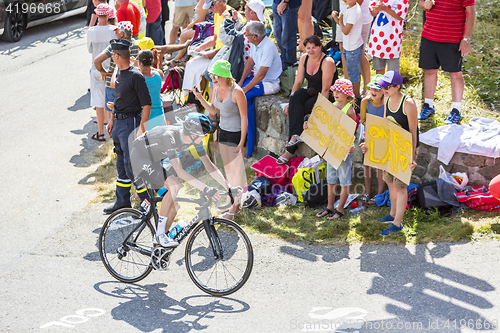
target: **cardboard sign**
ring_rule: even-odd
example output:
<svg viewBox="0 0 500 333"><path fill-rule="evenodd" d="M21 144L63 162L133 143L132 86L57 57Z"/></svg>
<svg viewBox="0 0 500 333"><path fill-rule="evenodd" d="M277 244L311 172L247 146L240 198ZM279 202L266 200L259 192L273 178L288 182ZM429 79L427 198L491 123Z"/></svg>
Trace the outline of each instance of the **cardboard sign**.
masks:
<svg viewBox="0 0 500 333"><path fill-rule="evenodd" d="M308 121L308 128L302 132L301 139L311 147L316 152L334 167L337 169L340 165L348 156L348 150L355 140L354 134L356 129L356 122L331 103L323 95L319 94L317 101L314 106L310 117Z"/></svg>
<svg viewBox="0 0 500 333"><path fill-rule="evenodd" d="M410 166L412 161L413 151L412 134L386 118L376 116L367 114L366 122L365 143L368 148L364 158L364 164L370 166L386 171L403 182L409 185L412 172Z"/></svg>

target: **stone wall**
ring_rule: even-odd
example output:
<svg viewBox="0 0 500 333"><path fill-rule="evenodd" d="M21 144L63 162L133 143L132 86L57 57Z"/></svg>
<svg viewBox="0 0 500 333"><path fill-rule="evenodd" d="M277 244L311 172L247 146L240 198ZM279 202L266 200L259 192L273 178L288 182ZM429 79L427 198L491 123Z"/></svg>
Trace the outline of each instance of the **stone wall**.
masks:
<svg viewBox="0 0 500 333"><path fill-rule="evenodd" d="M445 165L441 162L437 160L437 148L428 146L421 143L416 167L412 176L412 182L418 184L435 179L439 177L439 166L443 165L444 169L450 173L459 172L463 172L467 173L470 185L483 185L488 184L491 179L500 173L500 158L496 159L475 155L460 153L455 153L449 164ZM256 136L257 147L254 154L254 158L259 159L264 156L270 154L276 157L282 155L286 143L288 139L288 116L283 113L280 104L289 102L288 100L279 95L269 95L256 98L256 116L257 138ZM359 181L364 182L363 155L360 148L356 147L353 157L353 169L352 176ZM301 156L312 157L317 154L305 144L302 144L296 153L296 156ZM376 177L373 177L374 184L376 184Z"/></svg>

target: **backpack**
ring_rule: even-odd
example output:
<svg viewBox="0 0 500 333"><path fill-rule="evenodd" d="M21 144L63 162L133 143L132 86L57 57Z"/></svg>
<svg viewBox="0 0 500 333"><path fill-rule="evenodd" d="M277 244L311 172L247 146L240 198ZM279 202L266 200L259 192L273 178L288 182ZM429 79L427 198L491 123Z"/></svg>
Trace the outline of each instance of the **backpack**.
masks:
<svg viewBox="0 0 500 333"><path fill-rule="evenodd" d="M308 207L315 208L328 202L328 185L326 180L322 180L320 183L312 184L307 192L305 192L304 197L305 206Z"/></svg>
<svg viewBox="0 0 500 333"><path fill-rule="evenodd" d="M449 204L440 199L438 193L437 180L432 180L432 181L421 184L417 189L416 207L427 209L431 208L436 207L440 210L450 209L453 206Z"/></svg>
<svg viewBox="0 0 500 333"><path fill-rule="evenodd" d="M169 69L167 74L165 78L165 81L161 89L161 93L168 92L178 89L182 89L184 73L185 68L180 66L178 67L173 67Z"/></svg>
<svg viewBox="0 0 500 333"><path fill-rule="evenodd" d="M477 187L473 187L467 186L465 190L454 194L459 202L464 203L471 208L476 210L487 211L500 211L500 200L492 196L488 187L489 186Z"/></svg>

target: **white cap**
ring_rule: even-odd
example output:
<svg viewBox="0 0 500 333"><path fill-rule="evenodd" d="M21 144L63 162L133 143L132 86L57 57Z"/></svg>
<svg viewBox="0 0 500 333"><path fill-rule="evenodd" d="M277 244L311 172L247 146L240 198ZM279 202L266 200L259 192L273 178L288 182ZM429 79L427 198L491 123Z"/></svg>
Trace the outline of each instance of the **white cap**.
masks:
<svg viewBox="0 0 500 333"><path fill-rule="evenodd" d="M262 23L265 23L265 15L264 17L265 4L260 0L249 0L251 1L247 2L247 6L253 11L254 11L259 19Z"/></svg>

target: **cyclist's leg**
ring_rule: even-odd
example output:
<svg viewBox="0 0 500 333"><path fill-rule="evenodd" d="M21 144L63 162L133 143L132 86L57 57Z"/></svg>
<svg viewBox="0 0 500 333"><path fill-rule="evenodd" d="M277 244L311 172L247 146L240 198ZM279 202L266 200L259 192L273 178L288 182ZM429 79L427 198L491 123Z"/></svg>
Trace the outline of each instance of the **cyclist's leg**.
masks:
<svg viewBox="0 0 500 333"><path fill-rule="evenodd" d="M159 219L160 221L157 232L157 235L164 233L168 231L177 213L178 204L175 201L175 200L180 189L181 185L179 181L176 176L172 175L168 175L164 183L164 185L168 190L162 199L162 203L159 214Z"/></svg>

